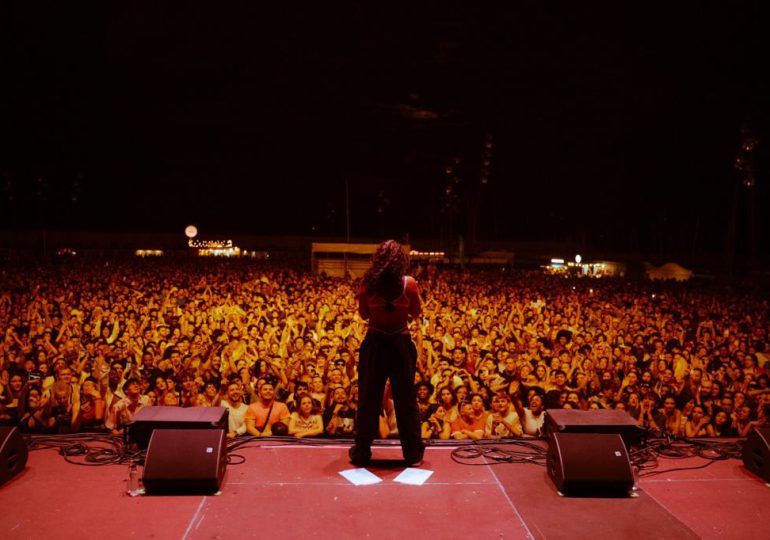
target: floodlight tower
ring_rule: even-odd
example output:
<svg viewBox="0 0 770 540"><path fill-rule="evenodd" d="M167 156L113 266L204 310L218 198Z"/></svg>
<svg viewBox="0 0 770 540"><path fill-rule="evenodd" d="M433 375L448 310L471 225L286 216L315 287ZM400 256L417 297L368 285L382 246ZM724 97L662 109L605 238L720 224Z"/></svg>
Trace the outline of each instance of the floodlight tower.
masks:
<svg viewBox="0 0 770 540"><path fill-rule="evenodd" d="M743 193L747 194L746 199L748 219L748 236L749 266L753 270L756 264L757 247L756 214L755 206L756 180L754 165L754 153L759 141L754 135L748 121L744 121L740 129L741 141L739 149L734 162L734 166L738 174L733 189L732 201L727 231L725 261L728 274L733 274L736 246L736 237L738 205Z"/></svg>

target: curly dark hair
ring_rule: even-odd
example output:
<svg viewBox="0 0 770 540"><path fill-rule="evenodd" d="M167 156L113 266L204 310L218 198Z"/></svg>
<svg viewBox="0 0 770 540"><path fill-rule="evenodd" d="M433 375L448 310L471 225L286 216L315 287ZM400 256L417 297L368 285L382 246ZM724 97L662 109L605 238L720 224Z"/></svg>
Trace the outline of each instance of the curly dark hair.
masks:
<svg viewBox="0 0 770 540"><path fill-rule="evenodd" d="M388 301L395 300L401 293L401 282L409 267L409 259L402 247L397 241L391 239L381 243L373 255L371 265L364 275L362 281L363 285L368 292L378 294Z"/></svg>

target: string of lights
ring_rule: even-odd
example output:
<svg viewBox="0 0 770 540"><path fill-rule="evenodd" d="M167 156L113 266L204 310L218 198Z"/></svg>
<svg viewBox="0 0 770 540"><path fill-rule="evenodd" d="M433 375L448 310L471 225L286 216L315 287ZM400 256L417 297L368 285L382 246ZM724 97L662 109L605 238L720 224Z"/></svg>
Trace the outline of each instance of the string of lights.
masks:
<svg viewBox="0 0 770 540"><path fill-rule="evenodd" d="M188 241L188 246L192 248L199 249L229 249L234 247L232 240L204 240L200 239L190 238Z"/></svg>

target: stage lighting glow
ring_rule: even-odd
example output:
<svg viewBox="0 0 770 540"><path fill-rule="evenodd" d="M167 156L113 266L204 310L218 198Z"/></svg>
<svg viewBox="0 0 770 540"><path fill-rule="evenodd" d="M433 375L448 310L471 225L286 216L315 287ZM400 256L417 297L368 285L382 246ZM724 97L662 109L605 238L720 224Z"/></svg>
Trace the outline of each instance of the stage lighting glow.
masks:
<svg viewBox="0 0 770 540"><path fill-rule="evenodd" d="M579 254L578 253L575 257L575 262L579 264L580 264L582 260L582 256Z"/></svg>

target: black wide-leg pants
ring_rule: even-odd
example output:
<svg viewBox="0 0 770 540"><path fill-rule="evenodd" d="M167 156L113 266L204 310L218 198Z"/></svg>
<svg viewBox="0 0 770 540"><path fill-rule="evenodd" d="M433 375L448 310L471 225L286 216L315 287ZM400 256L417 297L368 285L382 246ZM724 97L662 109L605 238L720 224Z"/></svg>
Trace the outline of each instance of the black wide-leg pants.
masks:
<svg viewBox="0 0 770 540"><path fill-rule="evenodd" d="M414 463L422 459L424 449L420 436L416 398L415 377L417 354L416 348L409 334L386 335L369 332L362 343L359 355L358 380L359 384L359 403L356 422L356 443L355 452L362 458L370 458L370 448L374 439L378 436L380 413L383 407L383 399L386 380L390 380L403 456L407 462Z"/></svg>

